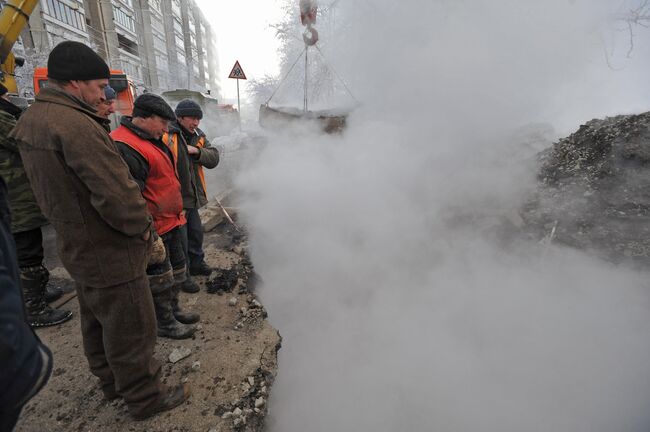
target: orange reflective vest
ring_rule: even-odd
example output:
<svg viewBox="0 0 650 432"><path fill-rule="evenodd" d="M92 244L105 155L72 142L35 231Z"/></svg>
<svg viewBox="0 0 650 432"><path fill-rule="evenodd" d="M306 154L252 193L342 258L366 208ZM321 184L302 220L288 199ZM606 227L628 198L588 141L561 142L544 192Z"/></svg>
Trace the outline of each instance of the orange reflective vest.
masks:
<svg viewBox="0 0 650 432"><path fill-rule="evenodd" d="M171 144L169 139L170 133L164 133L162 140L171 150L174 155L175 159L178 160L178 134L176 133L172 134ZM207 197L207 190L204 173L203 167L198 163L194 163L194 167L196 169L202 185L204 193L205 193ZM198 141L196 145L197 148L203 148L205 144L205 137L201 136ZM193 163L193 162L190 158L189 163Z"/></svg>
<svg viewBox="0 0 650 432"><path fill-rule="evenodd" d="M183 205L180 184L176 170L177 156L173 156L173 162L165 152L146 139L141 138L125 126L121 125L110 134L113 139L129 146L141 155L147 162L149 166L149 173L145 183L145 187L142 193L147 203L148 209L152 216L156 232L160 235L164 234L177 227L185 224L186 220L183 214Z"/></svg>

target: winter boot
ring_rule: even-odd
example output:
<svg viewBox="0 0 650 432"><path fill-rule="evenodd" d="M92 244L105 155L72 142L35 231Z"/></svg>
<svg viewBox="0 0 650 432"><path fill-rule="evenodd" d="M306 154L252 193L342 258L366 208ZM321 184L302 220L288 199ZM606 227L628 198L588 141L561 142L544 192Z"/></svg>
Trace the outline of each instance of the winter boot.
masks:
<svg viewBox="0 0 650 432"><path fill-rule="evenodd" d="M63 293L63 291L59 288L48 285L46 287L45 298L46 303L51 303L57 300L62 297Z"/></svg>
<svg viewBox="0 0 650 432"><path fill-rule="evenodd" d="M183 292L190 293L197 293L201 290L197 283L192 280L191 277L188 276L186 280L181 284L181 289Z"/></svg>
<svg viewBox="0 0 650 432"><path fill-rule="evenodd" d="M72 318L72 311L53 309L47 304L45 297L48 274L47 270L42 266L28 267L21 268L21 280L23 287L25 307L29 324L33 327L41 327L57 325L66 322Z"/></svg>
<svg viewBox="0 0 650 432"><path fill-rule="evenodd" d="M157 292L152 292L155 309L158 330L157 332L158 336L173 339L185 339L191 337L197 329L193 326L187 325L179 322L175 317L172 308L172 298L171 287Z"/></svg>
<svg viewBox="0 0 650 432"><path fill-rule="evenodd" d="M173 314L177 321L184 324L193 324L199 322L200 318L199 314L191 312L185 311L181 311L179 303L179 293L181 285L177 284L172 287L172 295L171 302Z"/></svg>
<svg viewBox="0 0 650 432"><path fill-rule="evenodd" d="M212 273L213 269L207 265L208 264L204 261L199 261L201 262L191 264L189 273L193 276L208 276Z"/></svg>
<svg viewBox="0 0 650 432"><path fill-rule="evenodd" d="M180 405L190 397L191 392L188 384L180 384L180 385L167 389L165 395L154 405L145 411L132 414L135 420L141 421L153 416L158 413L170 410Z"/></svg>
<svg viewBox="0 0 650 432"><path fill-rule="evenodd" d="M45 266L41 265L41 267L45 274L46 291L45 292L45 302L49 303L53 302L59 299L63 295L63 291L60 288L49 285L49 272Z"/></svg>

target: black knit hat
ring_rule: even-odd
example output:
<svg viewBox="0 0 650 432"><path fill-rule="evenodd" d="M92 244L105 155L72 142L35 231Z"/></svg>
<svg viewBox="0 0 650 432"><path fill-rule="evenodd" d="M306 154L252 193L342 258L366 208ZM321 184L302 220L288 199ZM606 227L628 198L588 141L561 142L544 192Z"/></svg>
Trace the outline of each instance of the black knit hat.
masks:
<svg viewBox="0 0 650 432"><path fill-rule="evenodd" d="M133 117L147 117L151 114L154 114L165 119L172 121L176 119L174 112L172 109L162 97L151 93L146 93L137 97L134 103Z"/></svg>
<svg viewBox="0 0 650 432"><path fill-rule="evenodd" d="M77 80L110 79L110 69L104 60L94 51L89 47L82 43L73 41L66 41L58 44L51 52L48 58L48 78L56 79L62 81Z"/></svg>
<svg viewBox="0 0 650 432"><path fill-rule="evenodd" d="M176 117L195 117L202 120L203 115L202 110L199 104L194 101L190 99L184 99L177 104L175 111Z"/></svg>

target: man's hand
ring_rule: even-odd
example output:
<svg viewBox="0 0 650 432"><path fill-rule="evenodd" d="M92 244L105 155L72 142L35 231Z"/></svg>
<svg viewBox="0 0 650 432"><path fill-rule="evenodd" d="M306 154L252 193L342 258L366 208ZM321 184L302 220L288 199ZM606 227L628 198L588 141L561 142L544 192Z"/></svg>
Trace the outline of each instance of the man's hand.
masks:
<svg viewBox="0 0 650 432"><path fill-rule="evenodd" d="M197 155L201 152L200 151L198 148L191 145L187 145L187 148L188 154L193 155Z"/></svg>

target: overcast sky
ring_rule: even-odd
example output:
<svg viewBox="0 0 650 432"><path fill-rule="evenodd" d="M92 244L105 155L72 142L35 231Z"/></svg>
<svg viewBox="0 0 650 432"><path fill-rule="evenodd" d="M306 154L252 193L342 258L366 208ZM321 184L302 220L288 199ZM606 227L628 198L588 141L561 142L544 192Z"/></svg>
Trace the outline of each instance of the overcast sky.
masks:
<svg viewBox="0 0 650 432"><path fill-rule="evenodd" d="M281 16L280 0L215 1L205 0L196 0L212 26L217 38L222 94L223 98L236 98L236 81L227 78L236 60L238 59L248 79L259 78L267 74L274 74L278 73L277 51L278 45L274 31L269 25L277 22ZM245 92L246 82L242 81L240 85L241 90Z"/></svg>

